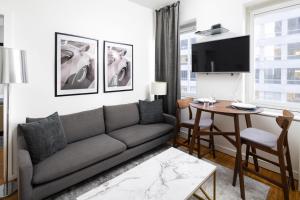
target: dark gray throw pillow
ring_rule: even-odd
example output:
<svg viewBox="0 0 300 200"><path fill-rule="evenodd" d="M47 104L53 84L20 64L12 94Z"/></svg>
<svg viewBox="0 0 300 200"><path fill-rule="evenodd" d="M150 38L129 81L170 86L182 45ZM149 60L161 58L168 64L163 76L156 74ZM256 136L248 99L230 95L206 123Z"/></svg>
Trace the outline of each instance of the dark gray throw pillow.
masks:
<svg viewBox="0 0 300 200"><path fill-rule="evenodd" d="M40 162L58 151L66 147L67 142L62 125L58 114L57 112L47 117L34 122L24 124L20 124L19 126L23 133L33 164L36 164Z"/></svg>
<svg viewBox="0 0 300 200"><path fill-rule="evenodd" d="M149 124L162 122L164 121L163 112L162 99L158 99L160 100L152 101L144 101L140 100L139 102L140 120L140 124Z"/></svg>

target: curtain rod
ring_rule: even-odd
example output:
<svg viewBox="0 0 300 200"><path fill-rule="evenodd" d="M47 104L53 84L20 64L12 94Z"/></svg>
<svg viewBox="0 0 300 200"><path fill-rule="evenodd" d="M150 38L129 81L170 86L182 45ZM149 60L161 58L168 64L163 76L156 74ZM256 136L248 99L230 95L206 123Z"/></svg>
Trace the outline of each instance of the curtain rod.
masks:
<svg viewBox="0 0 300 200"><path fill-rule="evenodd" d="M157 9L154 11L158 12L163 9L168 8L174 7L178 5L180 5L180 1L178 1L170 5L165 6L157 10Z"/></svg>

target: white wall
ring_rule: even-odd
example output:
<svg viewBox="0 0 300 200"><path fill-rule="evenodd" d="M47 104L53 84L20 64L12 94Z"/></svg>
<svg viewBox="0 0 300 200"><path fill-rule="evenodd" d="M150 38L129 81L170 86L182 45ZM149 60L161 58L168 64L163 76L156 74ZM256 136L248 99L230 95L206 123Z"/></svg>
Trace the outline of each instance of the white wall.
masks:
<svg viewBox="0 0 300 200"><path fill-rule="evenodd" d="M22 85L14 85L12 89L11 98L11 119L10 126L15 140L17 124L25 121L26 116L36 117L41 116L46 116L56 111L60 114L66 114L95 108L106 105L134 102L148 97L148 91L150 79L149 74L155 67L151 65L150 56L153 55L152 49L153 37L153 14L152 10L124 0L87 0L83 1L79 0L29 0L25 1L15 0L0 0L0 7L13 15L13 33L12 40L15 48L25 49L27 52L27 56L29 83ZM99 41L99 94L64 97L54 97L54 51L55 49L54 32L61 32L98 39ZM134 91L103 94L103 40L134 44Z"/></svg>
<svg viewBox="0 0 300 200"><path fill-rule="evenodd" d="M245 14L243 2L240 0L228 0L224 1L214 0L181 0L181 11L180 15L182 24L183 23L190 20L196 18L198 30L205 30L214 24L221 23L224 27L232 31L219 37L228 37L245 34ZM208 97L213 95L218 99L243 99L243 94L248 92L244 91L245 85L245 79L244 75L237 75L233 76L227 75L203 75L197 74L197 97ZM299 133L300 127L300 122L294 122L291 127L289 134L289 138L293 169L296 175L298 173L299 165L299 145L300 137ZM275 121L275 117L257 116L252 117L253 126L277 133L280 131ZM229 117L217 116L215 120L216 125L225 131L229 131L233 130L233 120ZM229 144L226 140L221 137L216 137L215 141L218 149L229 154L234 155L235 150L233 146ZM199 42L205 40L218 39L218 37L211 37L207 38L199 38ZM241 129L245 128L244 118L240 118ZM249 1L244 1L245 2L249 3Z"/></svg>

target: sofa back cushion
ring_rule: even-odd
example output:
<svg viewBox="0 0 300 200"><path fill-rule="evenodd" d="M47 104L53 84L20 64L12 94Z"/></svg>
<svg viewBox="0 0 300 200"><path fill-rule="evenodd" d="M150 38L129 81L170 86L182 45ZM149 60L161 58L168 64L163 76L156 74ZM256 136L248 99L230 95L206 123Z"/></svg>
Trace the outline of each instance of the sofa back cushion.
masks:
<svg viewBox="0 0 300 200"><path fill-rule="evenodd" d="M105 128L103 112L103 108L97 108L99 109L90 110L71 114L59 116L62 123L67 140L68 143L72 143L83 139L98 135L104 133L105 133ZM27 118L26 121L28 123L38 120L42 118Z"/></svg>
<svg viewBox="0 0 300 200"><path fill-rule="evenodd" d="M136 103L130 103L132 104L127 104L111 106L104 106L105 124L107 133L111 132L115 130L134 125L139 123L139 115L138 104Z"/></svg>
<svg viewBox="0 0 300 200"><path fill-rule="evenodd" d="M65 115L61 116L61 120L64 128L68 143L72 143L80 140L94 136L105 133L105 126L104 121L103 108L97 108L99 109L90 110L72 114Z"/></svg>

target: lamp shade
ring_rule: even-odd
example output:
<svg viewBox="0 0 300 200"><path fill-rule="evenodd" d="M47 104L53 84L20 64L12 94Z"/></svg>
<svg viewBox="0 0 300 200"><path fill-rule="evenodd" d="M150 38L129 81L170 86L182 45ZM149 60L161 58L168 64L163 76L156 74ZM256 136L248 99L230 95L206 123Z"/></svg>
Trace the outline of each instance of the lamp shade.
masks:
<svg viewBox="0 0 300 200"><path fill-rule="evenodd" d="M151 93L154 95L166 95L167 93L167 83L165 82L152 82L151 87Z"/></svg>
<svg viewBox="0 0 300 200"><path fill-rule="evenodd" d="M27 83L27 74L26 59L26 55L25 51L9 48L0 47L0 84L21 83Z"/></svg>

